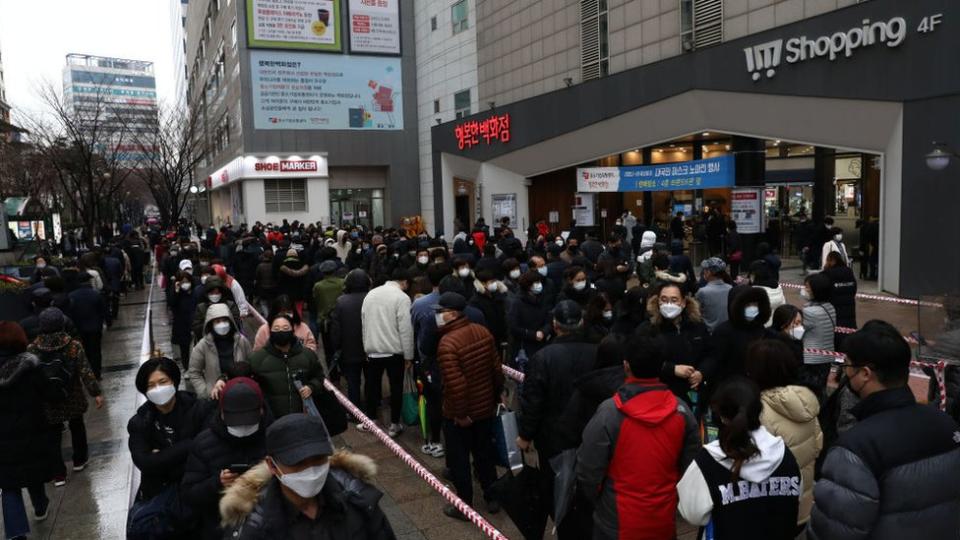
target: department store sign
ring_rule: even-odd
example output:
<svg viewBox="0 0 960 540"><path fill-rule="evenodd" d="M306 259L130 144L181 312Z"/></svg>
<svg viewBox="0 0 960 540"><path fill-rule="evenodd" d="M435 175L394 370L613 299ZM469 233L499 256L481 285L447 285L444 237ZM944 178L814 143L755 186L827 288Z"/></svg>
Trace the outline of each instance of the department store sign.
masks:
<svg viewBox="0 0 960 540"><path fill-rule="evenodd" d="M732 187L735 182L735 161L732 155L723 157L668 164L641 166L577 168L577 192L628 192L685 190Z"/></svg>
<svg viewBox="0 0 960 540"><path fill-rule="evenodd" d="M787 39L778 39L742 49L745 56L747 70L755 81L759 81L765 75L767 79L772 79L783 64L794 64L817 59L827 59L831 62L841 58L851 58L861 49L885 45L890 50L902 45L912 31L920 35L934 32L943 21L943 13L938 13L922 17L914 26L904 17L894 17L886 21L873 21L864 18L861 25L828 35L811 37L804 35Z"/></svg>

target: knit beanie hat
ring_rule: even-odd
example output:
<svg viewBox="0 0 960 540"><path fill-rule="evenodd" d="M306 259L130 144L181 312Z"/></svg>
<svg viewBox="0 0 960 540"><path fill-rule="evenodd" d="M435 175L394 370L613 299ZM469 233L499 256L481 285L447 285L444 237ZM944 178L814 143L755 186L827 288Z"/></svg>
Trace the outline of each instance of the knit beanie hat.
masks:
<svg viewBox="0 0 960 540"><path fill-rule="evenodd" d="M41 334L51 334L63 331L64 325L64 313L58 308L54 307L50 307L43 310L39 316L39 330Z"/></svg>

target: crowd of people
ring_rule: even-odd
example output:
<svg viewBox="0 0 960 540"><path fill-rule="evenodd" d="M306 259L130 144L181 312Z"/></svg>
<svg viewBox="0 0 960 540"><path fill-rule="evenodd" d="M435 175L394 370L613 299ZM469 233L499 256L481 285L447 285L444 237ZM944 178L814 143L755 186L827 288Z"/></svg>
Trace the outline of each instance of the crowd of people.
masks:
<svg viewBox="0 0 960 540"><path fill-rule="evenodd" d="M128 423L130 454L142 477L127 527L130 538L394 538L371 480L377 469L372 459L336 449L332 437L349 428L369 431L324 388L325 379L343 386L350 401L395 438L407 428L403 415L404 378L415 380L425 400L423 458L443 459L445 474L462 500L475 506L474 479L480 484L484 512L500 512L497 465L504 463L494 441L506 395L503 365L524 373L515 403L518 437L508 445L537 455L535 494L555 522L559 538L674 539L677 513L711 539L953 538L960 535L960 432L954 419L915 400L907 385L911 350L893 326L874 320L841 340L836 328L856 328L856 281L841 237L824 244L823 269L804 277L801 307L788 303L780 282L781 260L767 242L708 258L695 267L685 250L682 215L675 231L648 230L625 216L605 239L582 227L554 235L541 221L519 238L506 222L491 228L481 220L449 239L401 229L335 228L297 222L234 227L133 231L92 258L66 262L59 272L39 259L30 297L35 313L19 323L0 323L0 404L0 461L7 537L27 534L21 488L27 488L39 519L47 505L43 483L67 474L58 450L62 424L70 424L76 472L87 460L83 420L87 392L102 407L99 356L101 329L116 317L110 286L98 293L90 282L132 276L131 237L147 255L138 258L140 277L150 253L154 254L171 327L170 357L158 355L141 365L134 384L147 400ZM559 478L574 478L562 515L553 509ZM64 398L45 393L56 365L62 368ZM835 386L829 381L838 349L844 355ZM453 504L441 509L451 519L468 520ZM727 249L737 226L721 222ZM384 405L383 376L389 384L389 401ZM56 457L25 449L43 447Z"/></svg>

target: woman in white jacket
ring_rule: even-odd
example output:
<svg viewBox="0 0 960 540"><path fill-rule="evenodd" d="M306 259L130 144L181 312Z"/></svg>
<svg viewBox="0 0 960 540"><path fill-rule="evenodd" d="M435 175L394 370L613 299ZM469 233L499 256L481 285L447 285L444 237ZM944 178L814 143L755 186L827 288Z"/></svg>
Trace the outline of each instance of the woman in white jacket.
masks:
<svg viewBox="0 0 960 540"><path fill-rule="evenodd" d="M687 522L702 527L699 538L718 540L792 540L795 536L798 505L801 491L801 475L796 461L782 439L769 433L760 423L761 407L760 391L754 382L738 376L721 383L710 403L714 416L720 420L719 438L701 449L677 485L680 513Z"/></svg>
<svg viewBox="0 0 960 540"><path fill-rule="evenodd" d="M851 265L848 249L843 242L843 231L838 227L834 227L831 229L832 239L824 243L821 254L821 268L826 268L827 256L832 252L837 252L840 254L847 266Z"/></svg>
<svg viewBox="0 0 960 540"><path fill-rule="evenodd" d="M798 534L809 519L813 501L814 473L816 460L823 448L823 436L818 419L820 405L817 396L810 388L797 384L801 362L784 340L776 339L756 341L748 348L745 364L746 374L760 387L763 406L760 418L761 424L773 435L781 437L796 459L802 475L802 491L797 519Z"/></svg>

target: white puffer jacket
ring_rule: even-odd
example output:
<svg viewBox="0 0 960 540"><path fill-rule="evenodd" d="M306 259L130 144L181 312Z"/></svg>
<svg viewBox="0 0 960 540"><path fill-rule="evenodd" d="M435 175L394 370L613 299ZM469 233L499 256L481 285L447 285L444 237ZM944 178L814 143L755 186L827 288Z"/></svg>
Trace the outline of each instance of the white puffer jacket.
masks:
<svg viewBox="0 0 960 540"><path fill-rule="evenodd" d="M799 503L798 524L806 523L809 519L813 501L814 473L815 462L823 447L823 437L817 417L821 408L816 395L806 387L793 385L769 389L762 392L761 397L763 408L760 419L762 424L771 434L781 437L794 456L801 471L803 487Z"/></svg>

